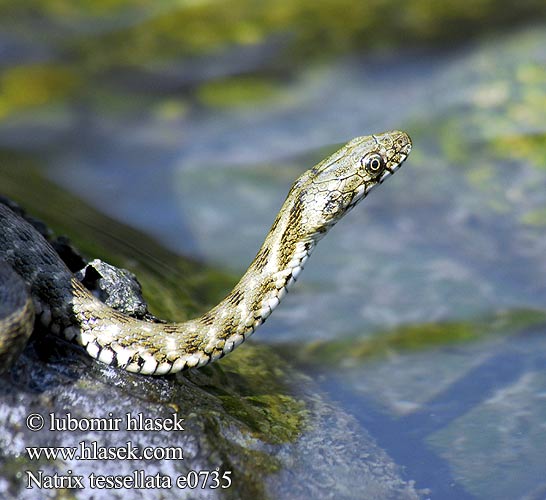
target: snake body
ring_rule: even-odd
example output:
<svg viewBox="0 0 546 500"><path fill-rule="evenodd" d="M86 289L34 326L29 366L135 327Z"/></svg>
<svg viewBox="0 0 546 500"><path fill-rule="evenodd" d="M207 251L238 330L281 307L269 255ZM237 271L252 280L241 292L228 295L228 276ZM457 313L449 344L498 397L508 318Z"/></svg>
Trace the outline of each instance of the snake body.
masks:
<svg viewBox="0 0 546 500"><path fill-rule="evenodd" d="M5 205L0 204L0 303L0 349L0 363L9 363L24 344L31 330L29 319L35 314L48 329L82 345L91 356L103 362L137 373L159 375L205 365L226 355L252 334L279 304L298 277L316 244L337 221L378 185L398 169L411 150L411 140L405 132L392 131L380 134L355 138L332 155L304 173L296 180L255 258L233 290L217 305L202 316L183 323L153 323L135 319L110 308L93 296L69 270L46 240L30 225ZM22 280L30 293L33 305L22 291Z"/></svg>

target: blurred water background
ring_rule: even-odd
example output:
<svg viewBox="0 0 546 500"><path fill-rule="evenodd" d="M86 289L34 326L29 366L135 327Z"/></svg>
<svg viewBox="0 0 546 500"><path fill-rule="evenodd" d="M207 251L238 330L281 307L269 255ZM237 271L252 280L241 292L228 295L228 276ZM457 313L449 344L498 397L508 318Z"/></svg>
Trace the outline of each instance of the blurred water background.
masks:
<svg viewBox="0 0 546 500"><path fill-rule="evenodd" d="M30 168L110 217L150 235L168 249L234 275L240 275L252 259L294 179L349 138L395 128L409 131L415 147L405 166L336 227L315 252L295 290L251 341L270 345L303 372L314 377L333 403L354 417L403 470L403 475L432 498L540 499L546 495L546 5L543 1L443 1L250 1L28 0L24 2L0 1L0 160L5 170ZM35 196L35 185L17 199L23 204ZM70 219L70 206L59 208Z"/></svg>

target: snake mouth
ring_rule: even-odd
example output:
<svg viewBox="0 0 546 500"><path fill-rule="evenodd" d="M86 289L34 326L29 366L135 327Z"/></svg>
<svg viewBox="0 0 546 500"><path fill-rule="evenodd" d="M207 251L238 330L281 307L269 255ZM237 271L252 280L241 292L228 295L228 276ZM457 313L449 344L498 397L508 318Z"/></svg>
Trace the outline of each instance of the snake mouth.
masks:
<svg viewBox="0 0 546 500"><path fill-rule="evenodd" d="M384 181L384 180L393 174L400 168L407 158L409 153L409 150L406 154L406 152L401 152L399 153L400 157L400 160L393 166L386 166L384 172L380 175L379 179L379 183L385 182Z"/></svg>
<svg viewBox="0 0 546 500"><path fill-rule="evenodd" d="M381 175L378 181L379 184L383 183L385 179L386 179L392 175L397 169L399 167L397 167L393 169L386 169Z"/></svg>
<svg viewBox="0 0 546 500"><path fill-rule="evenodd" d="M407 135L408 134L404 134L407 139L407 143L398 151L398 161L393 165L386 165L385 170L381 175L379 179L379 183L381 183L387 178L398 170L408 157L412 147L411 141Z"/></svg>

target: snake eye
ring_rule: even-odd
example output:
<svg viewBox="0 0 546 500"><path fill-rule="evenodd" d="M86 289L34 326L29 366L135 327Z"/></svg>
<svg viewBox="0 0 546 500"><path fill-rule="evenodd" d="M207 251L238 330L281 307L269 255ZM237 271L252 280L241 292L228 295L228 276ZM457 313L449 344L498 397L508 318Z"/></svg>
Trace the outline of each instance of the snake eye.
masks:
<svg viewBox="0 0 546 500"><path fill-rule="evenodd" d="M385 164L382 156L377 153L371 153L362 158L361 163L362 165L369 174L376 176L380 174L385 168Z"/></svg>

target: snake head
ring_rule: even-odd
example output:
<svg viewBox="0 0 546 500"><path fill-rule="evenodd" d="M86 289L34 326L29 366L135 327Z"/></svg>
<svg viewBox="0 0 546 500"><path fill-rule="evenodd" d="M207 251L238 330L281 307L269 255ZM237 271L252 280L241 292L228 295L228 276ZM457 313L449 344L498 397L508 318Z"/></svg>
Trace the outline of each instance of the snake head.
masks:
<svg viewBox="0 0 546 500"><path fill-rule="evenodd" d="M411 140L405 132L391 131L380 134L358 137L352 140L332 155L301 176L294 185L290 193L299 199L299 206L302 212L302 224L308 237L317 240L346 213L360 201L377 185L381 183L398 169L408 156L412 146Z"/></svg>

